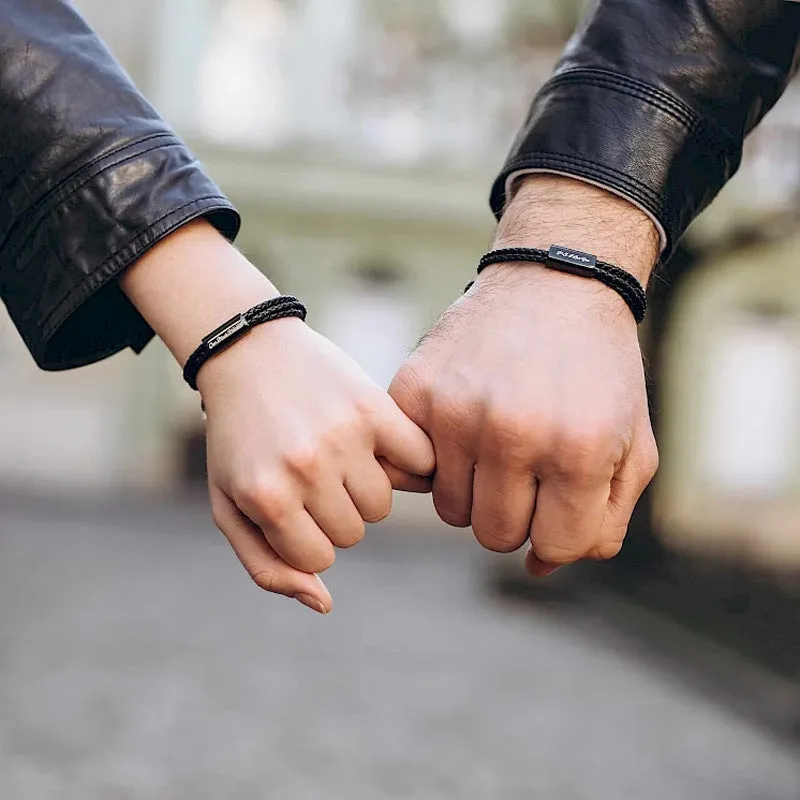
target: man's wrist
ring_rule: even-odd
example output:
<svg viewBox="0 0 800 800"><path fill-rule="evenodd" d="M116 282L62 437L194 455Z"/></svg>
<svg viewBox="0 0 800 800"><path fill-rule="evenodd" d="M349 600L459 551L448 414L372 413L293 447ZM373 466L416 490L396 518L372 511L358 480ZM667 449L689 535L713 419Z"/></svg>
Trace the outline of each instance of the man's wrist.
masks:
<svg viewBox="0 0 800 800"><path fill-rule="evenodd" d="M574 179L548 174L536 174L522 177L499 223L494 245L495 249L511 247L534 247L546 249L554 243L590 253L631 273L646 287L659 255L659 234L650 217L633 204L607 191Z"/></svg>

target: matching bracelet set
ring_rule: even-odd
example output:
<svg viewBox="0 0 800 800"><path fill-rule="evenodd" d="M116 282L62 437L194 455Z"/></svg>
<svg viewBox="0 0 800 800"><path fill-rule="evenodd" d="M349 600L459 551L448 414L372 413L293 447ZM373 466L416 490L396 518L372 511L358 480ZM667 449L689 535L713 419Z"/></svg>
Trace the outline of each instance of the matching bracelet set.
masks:
<svg viewBox="0 0 800 800"><path fill-rule="evenodd" d="M637 323L643 322L647 307L646 293L639 281L630 273L611 264L598 260L596 256L566 247L554 245L547 250L531 248L509 248L490 251L481 258L477 269L478 274L491 265L507 263L538 263L552 269L599 281L618 293L630 309ZM192 389L197 390L197 376L200 369L209 359L228 348L254 327L274 320L292 317L306 320L306 307L296 298L291 296L278 296L233 317L206 336L188 359L183 369L183 378ZM471 282L464 291L471 289Z"/></svg>

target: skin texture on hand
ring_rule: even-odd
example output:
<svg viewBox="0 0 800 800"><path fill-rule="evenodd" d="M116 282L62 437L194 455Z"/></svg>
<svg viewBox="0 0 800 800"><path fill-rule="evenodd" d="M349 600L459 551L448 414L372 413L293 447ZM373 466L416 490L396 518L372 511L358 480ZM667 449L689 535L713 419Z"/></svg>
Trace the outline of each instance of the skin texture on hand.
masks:
<svg viewBox="0 0 800 800"><path fill-rule="evenodd" d="M431 437L437 455L432 497L440 517L452 526L472 526L477 539L490 550L508 552L530 543L526 564L533 575L545 575L558 567L585 558L606 559L618 554L635 504L657 468L657 452L649 418L643 366L635 321L621 297L598 282L528 264L504 264L485 269L469 292L449 308L395 377L390 392L402 410ZM625 201L596 188L569 179L535 175L525 180L501 220L494 247L562 245L593 253L632 272L645 284L657 256L657 232L647 216Z"/></svg>
<svg viewBox="0 0 800 800"><path fill-rule="evenodd" d="M351 547L364 537L365 522L380 521L390 512L393 486L410 491L426 490L435 461L430 440L349 357L298 319L281 319L257 327L225 351L208 361L198 373L198 387L206 407L209 490L213 517L254 581L265 590L289 596L324 614L331 610L332 597L317 575L333 564L335 547ZM231 316L279 293L273 285L207 223L198 221L178 231L156 246L126 272L120 285L182 365L203 337Z"/></svg>

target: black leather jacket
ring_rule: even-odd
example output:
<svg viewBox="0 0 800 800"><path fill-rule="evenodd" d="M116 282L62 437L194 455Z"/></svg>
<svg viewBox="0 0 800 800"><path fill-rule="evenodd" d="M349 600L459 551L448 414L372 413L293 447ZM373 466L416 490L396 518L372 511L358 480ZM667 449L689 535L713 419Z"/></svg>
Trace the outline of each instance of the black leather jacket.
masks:
<svg viewBox="0 0 800 800"><path fill-rule="evenodd" d="M118 287L116 279L123 270L157 241L189 220L205 215L224 234L232 239L240 226L237 213L182 143L140 94L91 30L66 0L0 0L0 296L37 363L45 369L64 369L97 360L128 346L140 351L153 334Z"/></svg>
<svg viewBox="0 0 800 800"><path fill-rule="evenodd" d="M182 143L140 94L67 0L0 0L0 295L39 366L61 370L94 361L129 346L139 351L153 334L117 286L116 277L141 254L172 230L198 216L205 216L231 239L239 229L239 216ZM777 100L796 68L800 25L800 4L786 0L599 0L568 47L556 73L539 94L492 193L492 207L499 216L505 203L507 178L519 170L541 169L581 177L624 195L651 213L665 229L667 256L691 220L706 206L739 166L743 139Z"/></svg>
<svg viewBox="0 0 800 800"><path fill-rule="evenodd" d="M777 101L797 67L800 36L800 3L784 0L598 0L570 42L555 73L539 93L491 194L491 207L499 217L505 204L508 178L520 170L546 170L580 177L623 195L650 213L664 227L666 259L691 221L714 197L740 165L744 138Z"/></svg>

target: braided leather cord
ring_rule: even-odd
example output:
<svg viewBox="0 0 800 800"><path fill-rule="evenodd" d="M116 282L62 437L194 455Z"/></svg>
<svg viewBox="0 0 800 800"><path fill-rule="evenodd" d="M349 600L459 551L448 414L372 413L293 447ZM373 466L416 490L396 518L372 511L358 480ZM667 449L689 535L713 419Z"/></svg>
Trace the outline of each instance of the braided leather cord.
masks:
<svg viewBox="0 0 800 800"><path fill-rule="evenodd" d="M307 313L305 306L295 297L286 295L271 299L255 306L242 314L247 324L246 330L264 323L283 318L294 317L305 320ZM184 367L183 374L184 379L192 389L197 390L197 376L200 369L206 361L214 355L225 350L227 346L234 343L237 339L233 339L229 342L225 343L214 349L210 349L205 340L188 358Z"/></svg>
<svg viewBox="0 0 800 800"><path fill-rule="evenodd" d="M647 309L647 299L645 291L637 279L630 273L610 263L597 261L593 271L593 277L618 293L629 307L637 323L642 323ZM481 259L477 269L478 275L487 267L494 264L522 262L548 264L549 254L547 250L535 248L506 248L488 252ZM471 287L473 283L469 283L465 291Z"/></svg>

